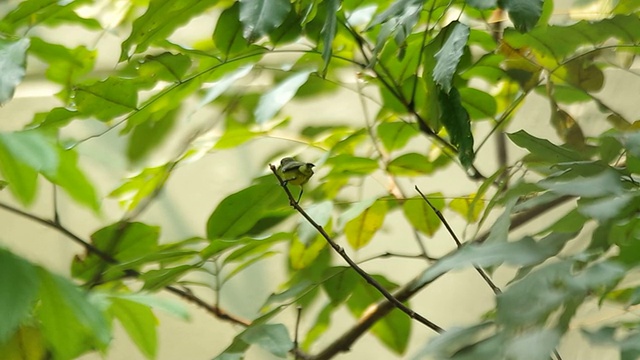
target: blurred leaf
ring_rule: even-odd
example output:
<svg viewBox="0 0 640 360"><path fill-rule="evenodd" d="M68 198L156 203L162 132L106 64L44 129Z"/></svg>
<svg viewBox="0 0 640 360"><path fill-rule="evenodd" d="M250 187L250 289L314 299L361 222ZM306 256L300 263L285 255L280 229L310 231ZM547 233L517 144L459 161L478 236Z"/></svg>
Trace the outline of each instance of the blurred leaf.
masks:
<svg viewBox="0 0 640 360"><path fill-rule="evenodd" d="M188 265L182 265L174 267L155 270L150 270L140 275L140 279L144 281L143 290L150 291L155 291L176 282L190 271L194 270L196 266Z"/></svg>
<svg viewBox="0 0 640 360"><path fill-rule="evenodd" d="M466 2L469 6L484 10L485 9L495 8L497 6L498 0L467 0Z"/></svg>
<svg viewBox="0 0 640 360"><path fill-rule="evenodd" d="M220 202L207 221L207 238L211 240L218 239L231 239L239 237L245 234L266 214L275 207L286 206L286 197L274 180L274 184L262 184L252 186L230 195Z"/></svg>
<svg viewBox="0 0 640 360"><path fill-rule="evenodd" d="M523 266L538 264L557 253L562 247L565 241L573 237L573 234L563 234L560 233L552 235L547 241L542 240L538 242L529 237L513 242L506 242L478 244L472 244L466 245L441 259L422 273L419 279L416 283L415 287L419 287L432 281L443 274L455 269L459 269L472 266L488 267L507 263L512 265ZM550 247L551 243L555 247Z"/></svg>
<svg viewBox="0 0 640 360"><path fill-rule="evenodd" d="M343 177L367 175L378 169L378 164L376 160L370 158L358 157L347 154L342 154L332 157L327 160L326 164L333 166L327 177Z"/></svg>
<svg viewBox="0 0 640 360"><path fill-rule="evenodd" d="M556 130L556 132L560 138L573 148L578 149L584 148L585 144L585 137L580 126L571 115L561 109L557 108L552 110L551 123Z"/></svg>
<svg viewBox="0 0 640 360"><path fill-rule="evenodd" d="M159 114L151 114L151 117L139 125L134 127L127 147L127 156L130 161L134 163L141 161L160 145L170 133L176 122L180 109L176 108L166 113L162 112Z"/></svg>
<svg viewBox="0 0 640 360"><path fill-rule="evenodd" d="M498 2L501 8L507 10L509 17L517 29L521 32L528 32L536 25L542 13L543 0L499 0Z"/></svg>
<svg viewBox="0 0 640 360"><path fill-rule="evenodd" d="M192 18L205 12L205 10L219 2L216 0L185 0L177 2L160 0L151 0L146 12L135 20L129 37L121 44L121 54L119 60L120 62L124 61L132 54L130 50L135 45L133 54L142 52L155 42L166 39L171 34L179 27L187 22Z"/></svg>
<svg viewBox="0 0 640 360"><path fill-rule="evenodd" d="M355 251L367 245L371 240L375 234L382 226L388 209L386 202L378 201L368 208L366 209L355 218L346 223L344 232L348 242Z"/></svg>
<svg viewBox="0 0 640 360"><path fill-rule="evenodd" d="M553 178L549 177L537 183L539 186L552 191L558 194L567 195L589 197L596 197L621 194L623 190L622 182L618 174L614 170L606 169L592 176L574 176L570 173L566 173L562 175Z"/></svg>
<svg viewBox="0 0 640 360"><path fill-rule="evenodd" d="M74 99L77 109L84 115L89 116L93 116L102 121L111 121L116 117L137 110L138 95L137 90L131 82L123 79L110 77L105 80L89 84L77 85L74 90L75 94Z"/></svg>
<svg viewBox="0 0 640 360"><path fill-rule="evenodd" d="M534 28L527 35L506 29L504 35L504 41L514 48L522 48L527 47L532 48L542 55L548 56L559 62L568 57L573 57L579 48L589 48L585 45L597 48L606 40L612 37L629 44L637 43L640 38L637 30L640 26L640 17L626 14L604 19L596 22L583 20L569 26L554 25ZM541 0L516 0L523 3L523 11L535 6ZM574 36L570 34L581 34L581 36Z"/></svg>
<svg viewBox="0 0 640 360"><path fill-rule="evenodd" d="M507 358L516 358L520 360L547 360L556 348L560 340L561 335L560 331L553 329L535 329L533 330L525 331L509 341L506 347L506 354Z"/></svg>
<svg viewBox="0 0 640 360"><path fill-rule="evenodd" d="M341 4L341 0L326 0L320 5L326 5L326 15L324 24L321 32L323 36L323 45L322 56L324 63L324 67L322 71L323 77L326 76L332 57L333 49L332 49L334 40L336 35L337 25L337 13Z"/></svg>
<svg viewBox="0 0 640 360"><path fill-rule="evenodd" d="M227 72L224 76L219 79L210 87L206 91L203 97L198 104L198 109L213 101L223 94L238 80L243 78L249 74L253 68L253 64L248 64L242 66L235 70Z"/></svg>
<svg viewBox="0 0 640 360"><path fill-rule="evenodd" d="M527 133L523 129L507 135L517 146L527 149L530 153L534 155L539 159L543 159L548 163L571 162L585 160L585 156L575 151L562 147L553 144L549 141L545 139L537 138Z"/></svg>
<svg viewBox="0 0 640 360"><path fill-rule="evenodd" d="M118 199L121 206L130 211L136 208L142 201L155 193L159 189L160 189L168 177L172 168L172 164L167 164L162 166L146 168L139 173L127 179L117 188L110 193L107 197Z"/></svg>
<svg viewBox="0 0 640 360"><path fill-rule="evenodd" d="M250 44L243 36L243 26L239 19L240 15L240 2L234 2L232 6L223 11L218 19L213 35L213 40L216 48L226 57L236 54L248 48Z"/></svg>
<svg viewBox="0 0 640 360"><path fill-rule="evenodd" d="M401 122L381 122L377 128L377 134L381 141L387 151L391 151L403 148L408 143L410 139L416 136L420 133L413 125L405 122Z"/></svg>
<svg viewBox="0 0 640 360"><path fill-rule="evenodd" d="M496 219L492 226L488 237L487 238L486 243L503 242L508 242L509 229L511 225L511 216L513 209L516 204L518 199L517 197L512 197L514 198L509 199L505 205L503 213Z"/></svg>
<svg viewBox="0 0 640 360"><path fill-rule="evenodd" d="M117 294L111 297L112 298L116 297L119 299L123 299L126 301L137 303L153 309L161 310L169 314L176 316L185 321L190 319L190 316L185 304L181 303L174 299L166 299L155 295L143 293L135 293L131 294Z"/></svg>
<svg viewBox="0 0 640 360"><path fill-rule="evenodd" d="M291 239L291 235L287 233L282 232L258 238L250 237L246 237L231 240L217 239L212 240L209 245L200 251L200 255L202 259L208 259L218 255L225 251L235 247L242 247L245 252L258 248L268 247L277 242ZM236 254L232 256L226 261L230 261L240 257L241 253L233 253Z"/></svg>
<svg viewBox="0 0 640 360"><path fill-rule="evenodd" d="M497 109L497 104L495 98L486 92L475 89L474 88L464 87L459 90L463 107L468 111L469 115L472 120L487 119L491 119L496 115Z"/></svg>
<svg viewBox="0 0 640 360"><path fill-rule="evenodd" d="M336 266L338 267L329 267L325 273L327 280L321 283L325 292L334 306L338 306L350 296L356 286L360 281L360 277L354 270L349 267Z"/></svg>
<svg viewBox="0 0 640 360"><path fill-rule="evenodd" d="M44 340L40 329L32 325L24 325L19 327L9 340L0 342L0 352L5 360L40 360L46 357L47 349L47 345Z"/></svg>
<svg viewBox="0 0 640 360"><path fill-rule="evenodd" d="M16 86L21 82L25 74L26 60L26 53L31 41L27 38L23 38L15 41L0 39L0 105L1 105L12 99Z"/></svg>
<svg viewBox="0 0 640 360"><path fill-rule="evenodd" d="M618 195L614 195L599 199L592 200L580 199L578 205L578 211L585 216L595 219L601 222L604 222L613 218L620 216L622 212L631 201L635 199L634 195L626 193Z"/></svg>
<svg viewBox="0 0 640 360"><path fill-rule="evenodd" d="M25 320L31 312L38 293L39 286L40 286L37 272L33 265L21 258L0 247L0 316L3 320L0 323L0 344L5 343Z"/></svg>
<svg viewBox="0 0 640 360"><path fill-rule="evenodd" d="M371 328L371 332L390 350L399 355L405 353L411 333L411 319L398 309L394 309L390 313L380 320ZM381 294L362 279L356 285L352 290L352 294L347 301L347 305L352 314L357 318L361 317L367 310L371 304L374 304L383 298ZM388 290L392 290L398 286L381 275L372 275L372 277Z"/></svg>
<svg viewBox="0 0 640 360"><path fill-rule="evenodd" d="M244 26L243 36L251 43L255 42L259 38L265 35L282 24L288 13L291 5L289 1L285 0L240 0L240 20Z"/></svg>
<svg viewBox="0 0 640 360"><path fill-rule="evenodd" d="M452 86L452 80L458 65L463 54L463 50L466 45L469 35L469 27L459 22L453 22L441 31L449 35L438 52L434 55L436 59L436 64L433 73L433 79L442 89L446 94L450 93Z"/></svg>
<svg viewBox="0 0 640 360"><path fill-rule="evenodd" d="M61 1L53 0L28 0L26 1L21 1L19 5L5 16L1 23L9 26L14 30L21 26L27 26L31 27L41 24L56 25L61 22L66 23L75 23L91 29L101 29L99 22L94 19L85 19L78 16L73 10L77 7L92 2L89 0Z"/></svg>
<svg viewBox="0 0 640 360"><path fill-rule="evenodd" d="M122 325L127 333L134 343L146 358L155 358L157 353L157 336L156 329L158 322L154 314L148 306L122 298L111 297L110 300L111 304L109 310L119 321Z"/></svg>
<svg viewBox="0 0 640 360"><path fill-rule="evenodd" d="M293 343L290 338L286 327L281 324L258 324L260 325L250 327L240 335L241 339L250 344L256 344L276 356L284 359L293 347Z"/></svg>
<svg viewBox="0 0 640 360"><path fill-rule="evenodd" d="M412 226L418 230L429 236L433 236L441 225L441 222L435 213L427 203L420 197L415 197L406 200L403 204L403 212ZM434 207L439 210L443 209L445 205L442 193L433 193L431 194L427 194L426 196Z"/></svg>
<svg viewBox="0 0 640 360"><path fill-rule="evenodd" d="M477 194L472 194L465 197L456 198L450 201L449 206L452 210L462 215L465 220L471 223L474 223L478 221L483 209L484 205L483 201L479 199Z"/></svg>
<svg viewBox="0 0 640 360"><path fill-rule="evenodd" d="M441 164L439 164L438 160L432 161L423 155L416 153L406 153L390 161L387 166L388 173L398 176L416 176L433 173Z"/></svg>
<svg viewBox="0 0 640 360"><path fill-rule="evenodd" d="M147 55L141 62L139 69L139 77L150 77L157 81L181 82L192 64L191 58L183 54L176 54L168 52L165 52L158 55Z"/></svg>
<svg viewBox="0 0 640 360"><path fill-rule="evenodd" d="M456 88L451 88L448 93L441 90L438 93L438 100L442 109L441 120L451 139L451 143L458 149L458 157L462 165L466 168L472 166L475 156L473 147L474 139L471 131L469 114L462 105L460 95Z"/></svg>
<svg viewBox="0 0 640 360"><path fill-rule="evenodd" d="M312 205L306 210L307 214L319 225L323 227L328 225L332 218L334 205L332 201L327 200ZM302 244L307 245L315 238L319 235L317 229L304 219L301 219L298 228L297 234Z"/></svg>
<svg viewBox="0 0 640 360"><path fill-rule="evenodd" d="M34 169L20 161L12 152L11 149L9 149L0 142L0 170L7 182L10 192L24 205L30 205L35 198L37 187L37 182L38 174Z"/></svg>
<svg viewBox="0 0 640 360"><path fill-rule="evenodd" d="M495 341L500 339L496 337L488 341L485 338L486 330L491 324L487 322L483 322L466 328L455 328L451 329L439 336L435 337L425 346L410 359L414 360L427 358L426 355L435 355L435 359L461 359L455 355L463 355L473 351L475 347L481 346L490 351L486 351L494 357L499 357L503 350L504 346L503 342ZM469 354L475 356L479 354Z"/></svg>
<svg viewBox="0 0 640 360"><path fill-rule="evenodd" d="M263 124L272 119L284 105L290 101L295 95L297 91L307 80L309 76L314 70L305 70L297 73L289 77L261 96L259 103L254 112L257 124ZM250 0L253 1L260 1L258 0Z"/></svg>
<svg viewBox="0 0 640 360"><path fill-rule="evenodd" d="M39 293L40 305L37 309L37 318L41 323L43 334L55 358L64 360L73 359L85 352L100 349L105 350L111 339L111 332L106 320L98 307L90 302L86 294L69 281L61 277L50 273L43 269L39 269L40 285Z"/></svg>
<svg viewBox="0 0 640 360"><path fill-rule="evenodd" d="M331 302L328 302L322 309L318 314L313 324L308 331L304 334L305 336L304 340L302 343L302 348L306 350L310 348L315 343L318 338L328 330L331 322L331 316L335 309Z"/></svg>

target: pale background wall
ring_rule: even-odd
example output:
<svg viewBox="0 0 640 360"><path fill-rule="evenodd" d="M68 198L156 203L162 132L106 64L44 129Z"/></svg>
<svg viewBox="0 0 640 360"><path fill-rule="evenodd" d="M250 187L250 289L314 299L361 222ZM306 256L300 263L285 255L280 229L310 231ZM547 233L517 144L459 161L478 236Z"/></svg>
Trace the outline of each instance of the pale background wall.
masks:
<svg viewBox="0 0 640 360"><path fill-rule="evenodd" d="M144 222L162 225L162 239L167 241L205 234L204 226L211 211L224 196L245 186L253 176L268 171L264 166L264 147L292 146L280 140L263 139L236 150L208 154L196 162L182 165L171 177L164 192L140 218ZM473 270L443 277L410 301L414 309L445 328L465 325L475 320L493 306L493 294ZM209 359L225 348L240 329L213 318L200 309L187 305L192 317L189 323L159 312L159 359ZM62 274L68 274L71 257L82 250L59 233L0 209L0 244L34 261ZM283 256L269 259L253 266L229 284L222 294L222 306L237 315L253 318L272 289L283 280L285 252L283 248ZM116 134L117 130L78 146L82 165L103 196L108 194L130 170L121 155L125 143ZM19 87L13 100L0 109L0 131L16 130L30 121L33 114L59 104L53 96L56 89L43 81L43 65L30 59L27 78ZM352 119L353 126L364 126L358 96L350 91L303 103L293 103L284 110L297 122ZM97 69L107 72L116 66L122 34L107 32L100 37L68 28L37 30L39 35L64 44L94 44L100 49ZM104 199L104 214L98 218L71 203L62 193L59 208L63 224L84 238L100 227L117 220L122 213L114 200ZM640 92L640 81L620 72L610 72L603 94L610 106L628 115L637 114L637 96ZM402 182L408 193L415 183L425 192L443 191L447 196L466 195L476 187L455 166L433 178ZM416 250L411 233L393 227L401 215L393 214L386 221L384 229L368 247L358 253L350 252L354 258L360 259L392 249ZM550 136L548 104L544 99L531 95L520 111L511 129L524 128L535 136ZM426 266L422 261L385 259L366 263L365 269L386 274L390 279L402 283L411 278ZM618 356L609 349L584 347L578 330L570 332L560 349L566 359L614 359ZM352 352L337 357L343 359L383 359L392 356L374 337L368 335L353 347ZM107 359L143 359L124 333L118 331ZM195 20L173 37L192 40L211 33L214 16L206 15ZM43 181L38 199L30 211L46 218L52 217L52 188ZM623 311L614 307L596 314L596 307L585 306L578 317L581 324L595 324L604 317L618 315ZM453 249L452 240L442 231L426 244L432 255L439 256ZM63 136L80 138L99 132L102 124L87 122L72 124ZM603 118L592 108L572 109L581 124L599 128ZM435 334L415 323L412 333L409 356ZM211 122L212 113L204 111L179 126L186 138L196 127ZM488 145L480 155L478 166L487 173L495 170L493 145ZM334 314L332 324L345 330L355 321L345 310ZM556 1L556 21L569 19L568 8L579 0ZM277 319L293 328L296 309L290 308ZM248 359L270 359L270 354L255 348L249 352ZM312 161L323 155L314 149L300 149L303 157ZM508 269L497 271L496 280L503 286L512 273ZM465 223L454 215L448 215L453 227L461 234ZM16 204L6 190L0 193L0 202ZM371 191L380 191L379 184L373 180L366 182ZM311 324L315 316L309 316L303 320L302 329ZM165 152L170 155L176 144L169 144ZM212 299L211 292L201 291L202 297ZM334 340L330 336L318 345ZM98 359L95 354L82 359ZM552 219L559 210L546 216ZM178 301L169 294L160 295ZM522 154L517 148L512 154Z"/></svg>

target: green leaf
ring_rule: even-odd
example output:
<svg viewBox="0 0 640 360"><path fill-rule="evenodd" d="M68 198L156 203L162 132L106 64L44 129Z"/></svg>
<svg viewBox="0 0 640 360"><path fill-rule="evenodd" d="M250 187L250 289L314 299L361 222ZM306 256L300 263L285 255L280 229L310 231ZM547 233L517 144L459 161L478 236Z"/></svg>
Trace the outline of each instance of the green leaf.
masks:
<svg viewBox="0 0 640 360"><path fill-rule="evenodd" d="M516 358L525 360L548 359L550 354L554 352L561 338L561 334L559 330L555 329L535 329L526 331L509 340L506 346L506 358Z"/></svg>
<svg viewBox="0 0 640 360"><path fill-rule="evenodd" d="M282 24L288 13L291 6L290 2L286 0L240 0L240 20L244 26L243 36L251 43L255 42L259 38L267 34Z"/></svg>
<svg viewBox="0 0 640 360"><path fill-rule="evenodd" d="M381 141L387 151L391 151L403 148L408 143L410 139L420 134L420 132L412 124L398 121L399 122L383 122L378 125L377 130L377 134Z"/></svg>
<svg viewBox="0 0 640 360"><path fill-rule="evenodd" d="M62 94L63 100L68 100L69 92L72 86L93 68L97 55L97 50L90 50L83 46L79 46L73 49L60 45L47 42L37 37L32 37L29 49L29 53L36 56L49 64L49 68L46 71L46 77L55 82L64 85L65 89Z"/></svg>
<svg viewBox="0 0 640 360"><path fill-rule="evenodd" d="M432 281L448 271L473 266L485 267L499 265L503 263L507 263L512 265L523 266L537 264L556 254L562 247L565 241L573 237L573 234L567 234L557 233L537 242L530 237L526 237L518 241L512 242L502 242L486 244L469 244L453 252L441 259L422 273L416 284L416 288Z"/></svg>
<svg viewBox="0 0 640 360"><path fill-rule="evenodd" d="M508 200L506 204L503 212L495 221L492 226L488 237L486 241L488 243L500 242L504 242L508 241L509 230L511 223L511 214L519 198L515 197Z"/></svg>
<svg viewBox="0 0 640 360"><path fill-rule="evenodd" d="M309 349L315 342L315 341L327 331L331 322L331 316L335 309L333 305L329 302L318 314L310 329L306 332L304 340L302 343L302 349Z"/></svg>
<svg viewBox="0 0 640 360"><path fill-rule="evenodd" d="M207 238L211 240L218 239L231 239L239 237L245 234L259 221L273 209L282 206L286 206L286 196L276 183L274 178L274 184L261 184L252 186L230 195L221 202L212 213L207 222Z"/></svg>
<svg viewBox="0 0 640 360"><path fill-rule="evenodd" d="M257 324L259 325L249 327L241 334L240 338L249 344L256 344L276 356L284 359L293 347L293 343L290 338L286 327L281 324Z"/></svg>
<svg viewBox="0 0 640 360"><path fill-rule="evenodd" d="M498 0L466 0L466 4L472 7L483 10L488 9L495 8L497 5Z"/></svg>
<svg viewBox="0 0 640 360"><path fill-rule="evenodd" d="M292 99L300 87L306 82L310 75L314 70L310 69L296 73L286 79L269 91L260 97L260 100L254 112L257 124L263 124L272 119L282 107Z"/></svg>
<svg viewBox="0 0 640 360"><path fill-rule="evenodd" d="M22 80L25 74L26 60L26 53L30 43L29 38L24 38L15 41L0 39L0 105L4 104L12 98L16 87Z"/></svg>
<svg viewBox="0 0 640 360"><path fill-rule="evenodd" d="M452 87L452 80L461 58L469 36L469 27L459 22L453 22L445 28L440 30L449 34L439 51L435 54L436 64L433 73L433 78L436 83L441 86L445 93L449 94Z"/></svg>
<svg viewBox="0 0 640 360"><path fill-rule="evenodd" d="M414 360L423 359L428 355L435 355L435 359L453 359L456 354L468 354L474 356L470 352L475 350L473 345L480 344L490 347L488 354L492 354L493 357L499 357L505 344L496 342L491 340L487 341L486 336L487 328L492 324L488 322L483 322L466 328L453 328L438 336L433 338L430 342L416 353L411 359Z"/></svg>
<svg viewBox="0 0 640 360"><path fill-rule="evenodd" d="M413 227L429 236L433 236L441 225L441 221L436 214L426 202L420 197L414 197L405 201L403 205L403 211L407 219ZM434 193L432 194L427 194L426 196L434 207L439 210L443 209L445 205L442 194L440 193Z"/></svg>
<svg viewBox="0 0 640 360"><path fill-rule="evenodd" d="M326 270L324 274L327 279L326 281L322 282L322 287L333 305L336 306L344 302L349 297L356 286L360 281L360 277L354 270L349 267L331 267Z"/></svg>
<svg viewBox="0 0 640 360"><path fill-rule="evenodd" d="M497 104L495 98L486 92L475 89L474 88L464 87L459 90L464 108L468 111L469 115L472 120L491 119L496 115L497 109Z"/></svg>
<svg viewBox="0 0 640 360"><path fill-rule="evenodd" d="M150 270L142 274L139 278L144 281L143 290L150 291L155 291L178 281L178 279L185 275L190 271L194 270L196 266L188 265L181 265L171 268L167 268L156 270Z"/></svg>
<svg viewBox="0 0 640 360"><path fill-rule="evenodd" d="M28 316L32 309L38 293L39 283L38 275L35 267L23 259L0 247L0 317L2 320L0 323L0 344L5 343L15 331L17 331L19 326Z"/></svg>
<svg viewBox="0 0 640 360"><path fill-rule="evenodd" d="M172 168L172 164L167 164L162 166L145 168L138 174L126 179L124 183L110 193L107 197L118 199L120 205L129 211L133 210L139 205L141 201L154 194L157 189L160 189L168 177Z"/></svg>
<svg viewBox="0 0 640 360"><path fill-rule="evenodd" d="M636 30L640 28L640 18L635 15L619 15L596 22L584 20L569 26L548 26L535 28L527 34L523 34L507 29L504 34L504 41L516 49L527 47L535 49L539 54L553 58L558 62L570 57L575 57L576 51L580 48L588 49L600 47L602 43L613 37L624 43L631 44L637 43L640 38L640 33ZM541 0L533 0L530 5L534 5ZM529 2L529 0L518 0L524 2Z"/></svg>
<svg viewBox="0 0 640 360"><path fill-rule="evenodd" d="M63 23L76 23L91 29L100 29L99 23L93 19L85 19L78 16L73 9L84 4L91 3L91 0L86 0L66 1L62 2L55 0L28 0L22 2L2 19L3 25L9 26L14 30L21 26L34 26L39 24L56 25Z"/></svg>
<svg viewBox="0 0 640 360"><path fill-rule="evenodd" d="M144 356L151 359L156 357L157 351L157 336L156 329L158 322L154 314L148 306L122 298L110 297L111 304L109 310L120 322L129 336L133 341Z"/></svg>
<svg viewBox="0 0 640 360"><path fill-rule="evenodd" d="M185 304L174 299L168 299L156 296L156 295L141 293L135 293L131 294L119 294L111 296L131 302L142 304L152 309L161 310L169 314L176 316L184 321L190 320L190 316Z"/></svg>
<svg viewBox="0 0 640 360"><path fill-rule="evenodd" d="M142 60L138 70L138 75L143 78L150 77L157 81L181 82L192 64L191 58L183 54L174 54L169 52L165 52L158 55L148 55Z"/></svg>
<svg viewBox="0 0 640 360"><path fill-rule="evenodd" d="M41 284L39 293L40 305L37 309L37 319L39 319L44 336L51 348L55 359L68 360L73 359L85 352L100 349L105 350L111 339L110 329L103 315L96 305L92 304L86 294L69 281L59 276L50 273L43 269L39 269L40 284Z"/></svg>
<svg viewBox="0 0 640 360"><path fill-rule="evenodd" d="M438 100L441 107L441 120L450 137L452 145L456 147L458 151L458 157L461 163L465 168L469 168L473 163L475 156L473 147L474 141L471 130L469 114L462 105L460 95L456 88L452 88L448 93L442 90L438 90Z"/></svg>
<svg viewBox="0 0 640 360"><path fill-rule="evenodd" d="M161 111L159 114L155 113L151 114L151 118L141 124L134 127L127 147L127 157L133 163L139 162L146 157L163 142L170 133L176 122L180 109L176 108L167 112Z"/></svg>
<svg viewBox="0 0 640 360"><path fill-rule="evenodd" d="M319 225L324 227L328 225L332 218L334 201L327 200L311 205L306 211L309 216ZM306 245L319 235L317 229L310 224L305 220L301 218L297 234L302 244Z"/></svg>
<svg viewBox="0 0 640 360"><path fill-rule="evenodd" d="M591 176L576 176L568 172L556 177L549 177L537 183L539 186L552 191L558 194L567 195L589 197L595 197L617 195L621 194L623 190L623 186L619 175L614 170L607 169Z"/></svg>
<svg viewBox="0 0 640 360"><path fill-rule="evenodd" d="M588 159L585 156L575 151L555 145L548 140L535 137L527 133L523 130L520 130L514 133L508 134L508 137L518 146L526 149L538 159L551 163L571 162L584 160Z"/></svg>
<svg viewBox="0 0 640 360"><path fill-rule="evenodd" d="M110 77L104 80L90 84L79 85L75 87L74 91L75 95L74 98L78 111L87 116L93 116L102 121L111 121L116 117L137 110L137 105L138 95L137 90L132 82L124 79Z"/></svg>
<svg viewBox="0 0 640 360"><path fill-rule="evenodd" d="M12 337L6 341L0 342L0 352L6 360L39 360L45 358L47 355L47 345L44 340L40 329L32 325L24 325L19 327Z"/></svg>
<svg viewBox="0 0 640 360"><path fill-rule="evenodd" d="M23 205L28 205L32 203L35 198L37 187L37 182L38 174L34 169L20 161L5 145L0 142L0 171L7 181L9 190Z"/></svg>
<svg viewBox="0 0 640 360"><path fill-rule="evenodd" d="M323 47L322 56L324 63L324 67L322 73L325 77L330 63L331 62L333 41L336 35L337 25L337 15L340 4L340 0L328 0L323 2L326 7L326 15L324 25L321 31L323 38Z"/></svg>
<svg viewBox="0 0 640 360"><path fill-rule="evenodd" d="M405 353L411 333L411 318L404 313L397 309L394 309L382 319L377 322L370 330L382 343L392 351L399 355ZM357 286L354 287L351 296L347 301L347 305L351 313L358 319L371 305L376 303L382 298L381 294L362 279L360 279ZM398 286L384 277L379 275L372 275L386 290L392 290Z"/></svg>
<svg viewBox="0 0 640 360"><path fill-rule="evenodd" d="M213 35L214 46L226 57L239 53L248 48L250 44L243 36L243 26L239 19L240 13L240 2L234 2L232 6L224 10L218 19Z"/></svg>
<svg viewBox="0 0 640 360"><path fill-rule="evenodd" d="M206 9L216 4L219 0L189 0L175 1L151 0L147 11L133 22L133 27L129 36L121 45L121 53L119 61L124 61L131 55L130 51L133 46L136 46L132 54L144 52L148 47L156 42L164 40L179 27L188 22L191 18L204 13Z"/></svg>
<svg viewBox="0 0 640 360"><path fill-rule="evenodd" d="M465 197L456 198L450 201L449 206L450 209L462 215L465 220L471 223L474 223L478 221L483 209L484 205L482 198L481 200L482 195L478 194L472 194Z"/></svg>
<svg viewBox="0 0 640 360"><path fill-rule="evenodd" d="M370 158L358 157L347 154L342 154L332 157L327 160L326 164L332 166L332 169L327 177L336 177L338 178L354 176L360 176L367 175L378 169L378 164L376 160Z"/></svg>
<svg viewBox="0 0 640 360"><path fill-rule="evenodd" d="M624 193L619 195L609 196L604 198L587 201L584 199L580 199L578 203L578 209L579 213L602 222L618 217L631 201L635 199L635 198L632 194Z"/></svg>
<svg viewBox="0 0 640 360"><path fill-rule="evenodd" d="M514 24L517 30L521 32L528 32L536 25L542 13L543 0L498 0L500 7L507 11L511 20Z"/></svg>
<svg viewBox="0 0 640 360"><path fill-rule="evenodd" d="M438 165L437 161L432 161L423 155L416 153L406 153L390 161L387 166L387 170L392 174L396 176L415 176L434 173Z"/></svg>
<svg viewBox="0 0 640 360"><path fill-rule="evenodd" d="M356 250L366 246L371 240L377 231L382 227L388 208L387 203L382 201L378 201L364 211L354 219L346 223L344 231L347 240L353 249Z"/></svg>
<svg viewBox="0 0 640 360"><path fill-rule="evenodd" d="M233 71L228 72L222 77L215 82L211 87L206 90L205 94L198 104L198 108L202 108L202 107L216 99L221 95L225 93L236 81L243 78L250 73L253 68L253 64L247 64Z"/></svg>
<svg viewBox="0 0 640 360"><path fill-rule="evenodd" d="M120 263L127 263L137 260L157 251L157 247L160 228L151 226L141 223L135 222L133 223L117 223L110 225L98 230L91 235L91 240L92 244L102 251L110 255ZM105 272L105 260L95 254L91 254L83 258L77 256L73 261L71 269L73 276L88 281L93 281L98 277L120 277L122 274L118 272L113 273L109 272ZM145 263L132 264L136 270ZM110 264L110 266L118 267L118 265Z"/></svg>

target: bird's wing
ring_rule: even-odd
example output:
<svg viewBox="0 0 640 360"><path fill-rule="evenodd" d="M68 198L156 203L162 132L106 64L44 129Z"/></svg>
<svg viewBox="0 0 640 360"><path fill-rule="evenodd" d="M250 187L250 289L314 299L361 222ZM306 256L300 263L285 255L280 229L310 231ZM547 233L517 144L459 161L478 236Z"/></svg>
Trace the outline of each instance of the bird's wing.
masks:
<svg viewBox="0 0 640 360"><path fill-rule="evenodd" d="M305 163L298 161L293 160L282 165L282 171L285 172L289 171L294 170L304 165L305 165Z"/></svg>

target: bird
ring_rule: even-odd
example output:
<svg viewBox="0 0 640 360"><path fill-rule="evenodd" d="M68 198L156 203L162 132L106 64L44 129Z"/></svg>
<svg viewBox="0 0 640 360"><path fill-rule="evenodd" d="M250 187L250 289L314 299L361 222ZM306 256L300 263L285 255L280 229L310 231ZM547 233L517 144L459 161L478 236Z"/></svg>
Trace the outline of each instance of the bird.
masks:
<svg viewBox="0 0 640 360"><path fill-rule="evenodd" d="M300 193L296 202L298 204L303 193L303 185L307 183L314 174L313 167L316 166L312 163L306 163L299 161L292 157L286 157L280 160L280 165L277 170L285 185L291 184L300 186Z"/></svg>

